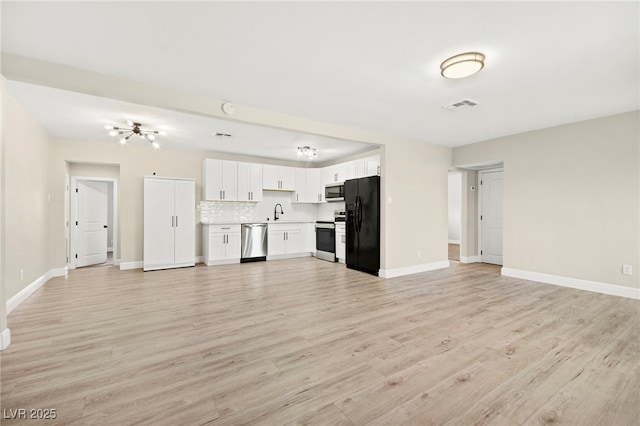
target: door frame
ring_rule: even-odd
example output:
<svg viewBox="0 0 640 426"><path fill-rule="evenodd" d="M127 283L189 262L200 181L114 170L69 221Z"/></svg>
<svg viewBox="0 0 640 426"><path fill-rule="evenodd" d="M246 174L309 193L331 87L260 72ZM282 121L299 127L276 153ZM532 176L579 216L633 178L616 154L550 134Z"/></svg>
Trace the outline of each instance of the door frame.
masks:
<svg viewBox="0 0 640 426"><path fill-rule="evenodd" d="M68 263L68 269L77 269L76 257L71 254L75 253L77 245L77 228L71 225L77 220L77 196L75 190L79 181L92 181L113 183L113 209L112 213L113 221L113 257L114 265L119 265L118 246L118 223L117 219L118 205L118 178L113 178L78 176L70 176L68 181L70 195L69 198L69 217L67 218L68 228L69 252L67 253Z"/></svg>
<svg viewBox="0 0 640 426"><path fill-rule="evenodd" d="M500 167L498 168L494 168L482 169L478 171L478 188L477 195L478 199L477 222L477 230L478 240L477 255L480 263L482 263L482 222L480 218L482 213L482 194L481 183L483 175L487 173L498 172L503 172L503 182L504 180L504 167ZM504 209L503 211L503 227L504 225ZM503 246L503 260L504 258L504 244ZM504 191L503 193L503 200L504 198Z"/></svg>

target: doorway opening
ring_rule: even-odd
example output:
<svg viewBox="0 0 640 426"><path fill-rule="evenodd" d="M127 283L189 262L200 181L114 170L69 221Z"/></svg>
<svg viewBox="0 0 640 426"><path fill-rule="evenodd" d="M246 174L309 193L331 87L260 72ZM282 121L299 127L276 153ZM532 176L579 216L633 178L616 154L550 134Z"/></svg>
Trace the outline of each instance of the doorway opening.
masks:
<svg viewBox="0 0 640 426"><path fill-rule="evenodd" d="M461 246L462 238L462 173L458 171L450 171L448 174L448 260L453 261L460 261Z"/></svg>
<svg viewBox="0 0 640 426"><path fill-rule="evenodd" d="M72 269L96 265L106 266L116 264L118 259L117 204L118 178L71 176L69 184L70 192L69 203L68 268Z"/></svg>

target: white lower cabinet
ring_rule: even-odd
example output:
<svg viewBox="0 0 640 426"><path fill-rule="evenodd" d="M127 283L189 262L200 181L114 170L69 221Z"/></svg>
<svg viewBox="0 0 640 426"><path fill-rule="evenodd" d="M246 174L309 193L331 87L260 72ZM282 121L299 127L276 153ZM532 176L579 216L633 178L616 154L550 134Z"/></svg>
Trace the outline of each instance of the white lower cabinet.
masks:
<svg viewBox="0 0 640 426"><path fill-rule="evenodd" d="M345 263L346 259L346 225L343 223L337 223L335 230L335 243L336 245L335 249L336 257L340 263Z"/></svg>
<svg viewBox="0 0 640 426"><path fill-rule="evenodd" d="M144 177L143 245L143 267L144 271L191 266L195 266L195 181L191 179L180 179L156 177Z"/></svg>
<svg viewBox="0 0 640 426"><path fill-rule="evenodd" d="M294 257L310 254L307 249L306 234L304 231L304 224L296 223L279 224L271 223L268 226L268 259L275 256L280 257Z"/></svg>
<svg viewBox="0 0 640 426"><path fill-rule="evenodd" d="M204 262L208 266L231 263L239 263L241 255L241 225L203 225L203 252Z"/></svg>

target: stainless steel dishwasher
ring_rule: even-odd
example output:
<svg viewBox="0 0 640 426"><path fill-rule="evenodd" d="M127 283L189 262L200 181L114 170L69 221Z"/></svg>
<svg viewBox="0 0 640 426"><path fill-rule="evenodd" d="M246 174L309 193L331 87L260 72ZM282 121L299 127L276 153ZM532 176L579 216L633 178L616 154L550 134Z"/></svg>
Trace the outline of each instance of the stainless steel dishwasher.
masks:
<svg viewBox="0 0 640 426"><path fill-rule="evenodd" d="M262 261L266 260L268 243L267 224L265 223L256 223L252 224L241 224L241 262L245 262Z"/></svg>

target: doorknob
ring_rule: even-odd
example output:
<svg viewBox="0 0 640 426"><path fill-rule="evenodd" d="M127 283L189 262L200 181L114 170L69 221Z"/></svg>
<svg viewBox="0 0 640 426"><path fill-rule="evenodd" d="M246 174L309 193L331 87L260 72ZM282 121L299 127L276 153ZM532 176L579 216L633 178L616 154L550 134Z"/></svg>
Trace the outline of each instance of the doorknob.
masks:
<svg viewBox="0 0 640 426"><path fill-rule="evenodd" d="M104 225L103 228L108 228L108 225Z"/></svg>

